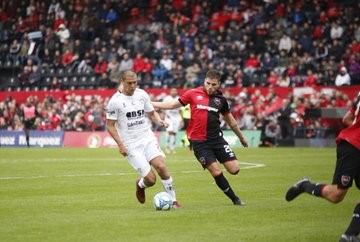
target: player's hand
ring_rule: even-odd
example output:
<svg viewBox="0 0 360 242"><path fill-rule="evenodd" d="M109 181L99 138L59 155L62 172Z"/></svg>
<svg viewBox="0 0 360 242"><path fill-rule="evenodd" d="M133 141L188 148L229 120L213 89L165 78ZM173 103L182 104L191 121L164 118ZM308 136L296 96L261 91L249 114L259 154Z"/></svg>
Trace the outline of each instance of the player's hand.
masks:
<svg viewBox="0 0 360 242"><path fill-rule="evenodd" d="M124 145L120 145L119 147L118 145L119 151L125 158L128 154L128 151L126 147Z"/></svg>
<svg viewBox="0 0 360 242"><path fill-rule="evenodd" d="M245 147L248 147L248 143L247 140L243 137L241 137L240 140L241 144Z"/></svg>
<svg viewBox="0 0 360 242"><path fill-rule="evenodd" d="M170 125L168 123L163 120L160 120L158 124L161 128L162 127L166 128Z"/></svg>

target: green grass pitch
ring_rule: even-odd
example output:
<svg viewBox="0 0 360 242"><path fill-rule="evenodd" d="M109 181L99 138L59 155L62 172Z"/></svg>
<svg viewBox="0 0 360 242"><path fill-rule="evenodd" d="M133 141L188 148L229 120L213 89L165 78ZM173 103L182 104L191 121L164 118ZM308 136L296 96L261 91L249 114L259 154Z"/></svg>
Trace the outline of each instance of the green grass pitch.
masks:
<svg viewBox="0 0 360 242"><path fill-rule="evenodd" d="M185 149L179 149L176 154L168 155L167 163L174 179L178 198L184 207L180 210L162 211L155 211L152 205L152 196L163 189L159 180L154 187L147 189L147 202L143 205L139 204L134 196L136 174L116 149L10 149L0 148L0 241L187 241L277 241L302 241L306 242L323 241L337 241L340 235L346 228L350 220L358 192L353 186L342 203L335 205L306 194L290 203L285 201L284 194L288 187L305 174L315 181L331 182L335 161L335 148L276 148L270 149L252 148L235 150L243 169L236 177L224 172L233 188L248 205L241 207L234 206L218 189L210 176L195 160L193 154Z"/></svg>

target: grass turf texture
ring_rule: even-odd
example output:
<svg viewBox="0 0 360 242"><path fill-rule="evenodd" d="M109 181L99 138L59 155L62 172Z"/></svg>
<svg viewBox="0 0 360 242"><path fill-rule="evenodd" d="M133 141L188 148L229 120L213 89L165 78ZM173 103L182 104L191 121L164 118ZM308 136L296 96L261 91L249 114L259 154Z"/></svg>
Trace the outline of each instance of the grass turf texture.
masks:
<svg viewBox="0 0 360 242"><path fill-rule="evenodd" d="M156 211L152 205L153 194L163 190L159 179L154 187L147 189L147 202L143 205L139 204L134 196L136 174L116 149L0 149L0 241L188 241L336 241L346 228L350 220L358 192L354 187L349 191L345 200L341 204L335 205L305 194L290 203L285 201L284 195L288 187L305 174L315 181L330 182L335 162L335 149L292 148L256 149L237 149L236 154L241 162L265 164L263 168L243 169L237 177L225 173L233 188L247 204L245 207L234 206L219 190L208 173L204 171L187 149L179 149L176 154L167 156L167 163L175 182L178 199L184 207L180 210ZM243 168L250 167L244 164Z"/></svg>

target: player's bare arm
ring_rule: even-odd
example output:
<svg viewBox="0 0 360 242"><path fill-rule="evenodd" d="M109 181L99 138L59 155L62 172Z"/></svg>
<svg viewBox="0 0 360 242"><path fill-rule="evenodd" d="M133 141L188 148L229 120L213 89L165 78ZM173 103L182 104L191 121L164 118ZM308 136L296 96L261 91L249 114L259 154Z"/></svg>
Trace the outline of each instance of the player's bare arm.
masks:
<svg viewBox="0 0 360 242"><path fill-rule="evenodd" d="M147 113L148 116L151 121L160 126L163 127L167 128L169 125L169 124L165 122L165 121L161 119L159 115L156 111L152 111L152 112Z"/></svg>
<svg viewBox="0 0 360 242"><path fill-rule="evenodd" d="M238 137L241 143L244 147L248 147L248 143L247 141L240 130L235 119L231 113L229 112L230 113L223 114L223 116L224 120L233 131Z"/></svg>
<svg viewBox="0 0 360 242"><path fill-rule="evenodd" d="M345 126L346 125L347 127L352 125L355 117L354 118L354 114L350 111L348 111L343 118L343 120L342 120Z"/></svg>
<svg viewBox="0 0 360 242"><path fill-rule="evenodd" d="M164 102L152 102L152 104L155 108L164 109L173 109L181 107L183 105L177 100L172 100L174 101Z"/></svg>
<svg viewBox="0 0 360 242"><path fill-rule="evenodd" d="M127 156L128 154L127 148L126 148L121 139L117 131L115 126L116 124L116 120L107 119L106 122L106 126L107 130L113 138L117 144L119 149L119 151L123 156Z"/></svg>

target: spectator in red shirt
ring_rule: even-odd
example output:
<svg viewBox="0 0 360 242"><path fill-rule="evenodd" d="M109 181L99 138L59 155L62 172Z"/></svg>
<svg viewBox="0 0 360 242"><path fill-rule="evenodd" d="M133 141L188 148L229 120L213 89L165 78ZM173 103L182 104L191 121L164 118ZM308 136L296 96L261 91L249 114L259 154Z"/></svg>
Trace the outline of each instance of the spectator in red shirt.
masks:
<svg viewBox="0 0 360 242"><path fill-rule="evenodd" d="M136 73L140 73L143 72L143 71L145 67L145 62L143 57L141 53L139 53L135 56L137 57L133 60L133 69Z"/></svg>
<svg viewBox="0 0 360 242"><path fill-rule="evenodd" d="M318 79L316 74L313 74L312 70L309 69L307 72L307 76L304 82L304 86L311 87L317 86L317 79Z"/></svg>
<svg viewBox="0 0 360 242"><path fill-rule="evenodd" d="M99 56L97 63L95 65L94 69L96 74L100 74L107 73L107 69L108 63L102 56Z"/></svg>

